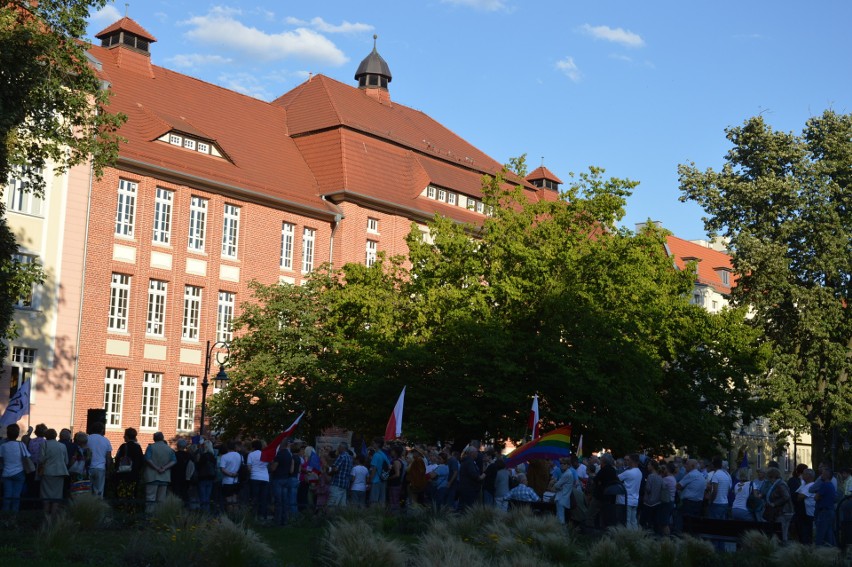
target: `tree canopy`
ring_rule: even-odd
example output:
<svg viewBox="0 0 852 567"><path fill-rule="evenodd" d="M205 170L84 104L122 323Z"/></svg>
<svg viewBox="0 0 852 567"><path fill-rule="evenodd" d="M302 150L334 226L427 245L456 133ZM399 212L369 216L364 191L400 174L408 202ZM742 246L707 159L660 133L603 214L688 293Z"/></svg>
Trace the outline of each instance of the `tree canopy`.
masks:
<svg viewBox="0 0 852 567"><path fill-rule="evenodd" d="M733 265L740 278L732 299L753 314L751 321L773 349L770 370L761 384L778 405L772 416L778 428L800 432L809 430L813 433L814 460L822 459L829 432L848 428L852 412L852 384L848 378L852 360L852 312L849 308L852 280L852 115L827 111L808 120L801 135L773 130L761 116L748 119L743 125L727 129L727 137L732 145L721 170L698 170L693 163L679 167L682 200L694 200L706 211L705 226L709 232L721 234L730 241Z"/></svg>
<svg viewBox="0 0 852 567"><path fill-rule="evenodd" d="M117 156L119 139L115 133L124 117L105 112L108 94L86 52L87 44L81 40L90 10L103 7L107 0L41 0L37 1L6 1L0 7L0 142L0 186L12 175L24 181L28 190L41 195L46 187L42 174L49 164L57 173L90 159L96 176ZM0 336L12 332L13 306L20 293L40 277L39 271L12 261L18 249L5 217L5 203L0 201L0 298ZM6 347L0 342L0 355Z"/></svg>
<svg viewBox="0 0 852 567"><path fill-rule="evenodd" d="M753 416L758 409L749 380L760 371L763 358L755 332L744 325L742 311L713 315L688 302L695 275L675 268L664 247L665 232L651 226L639 234L613 228L635 183L624 179L603 179L603 170L594 168L575 177L561 198L527 203L519 190L506 190L501 177L484 179L485 200L492 212L480 226L464 226L438 216L430 224L427 236L413 224L406 257L381 258L371 267L355 264L317 273L306 286L255 284L255 300L244 305L233 346L236 364L231 385L213 400L215 423L230 433L275 434L304 408L312 433L333 423L370 436L382 432L400 388L407 384L404 435L418 440L521 439L533 393L539 394L545 427L571 423L590 446L627 450L683 447L710 452L726 444L739 416Z"/></svg>

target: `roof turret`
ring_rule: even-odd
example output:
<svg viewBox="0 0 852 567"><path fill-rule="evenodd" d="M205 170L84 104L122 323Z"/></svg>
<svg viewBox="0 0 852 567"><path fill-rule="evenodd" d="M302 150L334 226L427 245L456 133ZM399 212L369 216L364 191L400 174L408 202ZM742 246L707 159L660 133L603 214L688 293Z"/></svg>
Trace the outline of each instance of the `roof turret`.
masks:
<svg viewBox="0 0 852 567"><path fill-rule="evenodd" d="M359 84L359 88L367 89L374 88L379 88L387 90L387 85L393 79L388 65L377 51L376 46L377 35L374 35L374 46L372 51L360 64L355 74L355 78Z"/></svg>

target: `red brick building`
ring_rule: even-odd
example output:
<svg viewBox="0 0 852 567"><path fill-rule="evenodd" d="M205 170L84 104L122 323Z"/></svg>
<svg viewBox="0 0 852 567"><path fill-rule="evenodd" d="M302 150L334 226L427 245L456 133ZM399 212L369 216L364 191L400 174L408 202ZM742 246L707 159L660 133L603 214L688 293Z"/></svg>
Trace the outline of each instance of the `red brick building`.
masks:
<svg viewBox="0 0 852 567"><path fill-rule="evenodd" d="M139 428L142 443L158 430L170 435L197 431L207 341L230 341L230 321L249 297L248 282L300 284L312 269L327 261L337 267L349 262L372 263L378 251L402 255L413 222L422 226L437 213L463 223L480 223L487 211L482 201L481 175L498 173L502 165L423 113L391 100L389 67L374 48L357 69L353 86L319 74L269 104L152 64L153 37L135 21L125 17L96 35L102 43L89 51L94 63L114 94L109 109L129 117L120 132L125 139L116 165L86 191L78 186L89 181L83 175L73 180L78 194L89 194L84 238L74 246L85 257L82 269L56 285L82 288L82 305L76 317L77 333L65 342L75 363L68 392L59 397L70 409L71 423L57 423L58 415L33 406L33 423L44 421L53 427L85 428L88 409L106 408L108 435L116 441L125 427ZM542 166L525 179L509 177L508 182L523 186L530 199L555 198L560 180ZM50 391L52 366L47 360L37 374L41 389Z"/></svg>

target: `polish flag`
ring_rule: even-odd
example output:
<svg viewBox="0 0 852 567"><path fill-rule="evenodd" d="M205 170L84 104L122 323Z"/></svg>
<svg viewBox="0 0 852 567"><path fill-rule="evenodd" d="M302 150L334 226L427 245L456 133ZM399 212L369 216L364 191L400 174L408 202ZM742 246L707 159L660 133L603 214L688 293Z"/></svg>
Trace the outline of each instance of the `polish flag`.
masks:
<svg viewBox="0 0 852 567"><path fill-rule="evenodd" d="M528 428L531 432L531 440L534 440L538 438L540 434L540 426L539 422L540 420L539 413L538 396L534 395L532 406L530 413Z"/></svg>
<svg viewBox="0 0 852 567"><path fill-rule="evenodd" d="M272 462L274 459L279 445L286 439L292 436L305 413L304 410L287 429L280 434L261 451L261 462Z"/></svg>
<svg viewBox="0 0 852 567"><path fill-rule="evenodd" d="M401 437L402 431L403 408L405 392L405 387L403 387L402 391L390 417L387 425L384 437L385 441L390 441Z"/></svg>

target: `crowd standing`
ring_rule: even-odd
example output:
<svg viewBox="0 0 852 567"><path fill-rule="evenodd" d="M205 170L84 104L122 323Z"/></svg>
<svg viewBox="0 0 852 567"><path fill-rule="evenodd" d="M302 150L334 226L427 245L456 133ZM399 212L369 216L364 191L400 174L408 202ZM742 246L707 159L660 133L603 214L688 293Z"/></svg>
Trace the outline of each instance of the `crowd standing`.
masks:
<svg viewBox="0 0 852 567"><path fill-rule="evenodd" d="M554 461L538 460L510 469L501 455L473 440L461 452L435 446L387 444L379 437L356 453L346 442L319 451L297 439L285 440L267 463L263 441L217 443L209 439L176 439L173 448L159 431L143 451L134 428L128 428L115 455L101 423L93 425L91 434L50 429L41 423L23 436L17 424L8 426L0 448L3 511L17 513L23 503L40 503L46 516L54 516L69 499L84 494L110 498L119 509L151 511L170 491L192 508L208 511L227 511L246 505L260 522L284 526L306 511L317 513L344 506L380 506L393 513L413 504L462 510L478 504L503 508L530 506L554 512L561 523L599 530L622 522L632 528L646 528L663 537L683 531L685 517L703 517L716 521L779 522L785 538L790 534L804 544L835 545L835 517L846 517L846 496L852 495L852 477L848 468L836 476L828 462L815 471L800 464L785 482L776 462L755 471L741 467L732 475L721 456L708 461L690 458L657 459L634 453L618 459L607 453L581 461L575 455Z"/></svg>

